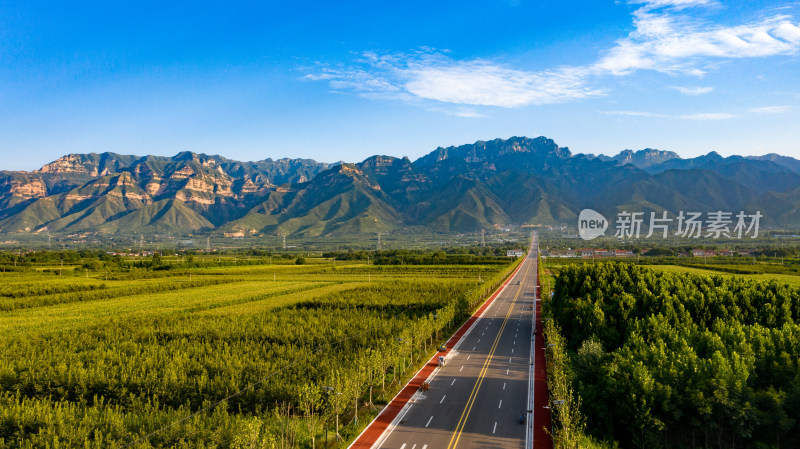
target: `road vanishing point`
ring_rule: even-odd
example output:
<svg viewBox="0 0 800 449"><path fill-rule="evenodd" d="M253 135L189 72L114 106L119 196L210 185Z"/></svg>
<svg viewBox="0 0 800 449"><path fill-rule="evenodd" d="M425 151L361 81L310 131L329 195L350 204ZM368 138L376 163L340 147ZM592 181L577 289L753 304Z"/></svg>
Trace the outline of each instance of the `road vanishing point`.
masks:
<svg viewBox="0 0 800 449"><path fill-rule="evenodd" d="M465 326L451 338L445 367L436 367L435 356L405 388L382 413L389 412L390 416L378 416L350 447L354 449L441 449L464 448L552 448L552 442L545 429L551 429L545 376L544 343L541 333L540 307L537 299L538 243L534 233L530 251L515 273L495 297L486 303ZM429 382L429 388L423 392L418 386L424 381Z"/></svg>

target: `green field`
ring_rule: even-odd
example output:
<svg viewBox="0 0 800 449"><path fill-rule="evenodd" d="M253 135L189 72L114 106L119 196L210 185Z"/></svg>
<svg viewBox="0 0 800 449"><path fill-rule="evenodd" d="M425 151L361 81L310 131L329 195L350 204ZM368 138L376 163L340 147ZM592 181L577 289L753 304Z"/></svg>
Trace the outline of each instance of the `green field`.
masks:
<svg viewBox="0 0 800 449"><path fill-rule="evenodd" d="M714 275L731 276L733 275L751 279L767 281L775 281L779 283L783 283L794 286L800 286L800 276L789 274L763 273L757 274L736 274L723 272L709 269L705 269L672 265L648 265L648 267L661 271L673 273L689 273L710 276Z"/></svg>
<svg viewBox="0 0 800 449"><path fill-rule="evenodd" d="M674 273L688 273L707 276L719 275L724 276L738 276L750 279L766 281L774 281L780 284L787 284L793 286L800 286L800 274L796 270L797 264L786 266L776 262L761 262L757 264L726 264L716 263L708 264L708 267L698 267L696 260L692 258L684 259L675 258L674 263L664 264L641 264L659 271ZM552 258L545 261L545 267L553 274L557 274L563 266L590 264L594 262L581 259L556 259ZM552 278L548 277L544 279L543 285L548 280L554 282ZM600 259L596 263L604 261Z"/></svg>
<svg viewBox="0 0 800 449"><path fill-rule="evenodd" d="M468 313L513 267L505 261L487 265L371 265L362 261L344 262L309 258L306 264L271 261L158 271L121 268L111 272L81 269L81 265L36 265L23 271L0 272L0 448L122 447L150 433L159 431L129 447L227 448L324 446L325 427L330 430L338 419L343 440L330 439L330 446L344 446L393 394L411 372Z"/></svg>

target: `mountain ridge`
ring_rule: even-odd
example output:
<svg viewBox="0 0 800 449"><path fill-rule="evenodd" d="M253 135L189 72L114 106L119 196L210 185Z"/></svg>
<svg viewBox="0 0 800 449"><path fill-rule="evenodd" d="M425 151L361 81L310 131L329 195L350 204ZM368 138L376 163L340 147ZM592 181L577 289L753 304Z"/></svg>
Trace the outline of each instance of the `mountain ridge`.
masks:
<svg viewBox="0 0 800 449"><path fill-rule="evenodd" d="M109 234L143 232L221 232L237 234L290 234L310 236L390 231L405 226L421 226L444 232L465 232L493 226L571 223L583 207L611 214L627 209L676 213L680 210L752 209L763 204L772 213L764 222L775 225L790 224L800 218L800 160L774 154L758 157L722 156L715 152L685 160L673 152L648 148L639 151L625 150L614 156L574 153L547 137L496 139L437 149L415 160L377 154L357 163L321 163L313 160L287 158L242 162L219 156L184 151L172 156L141 156L106 153L68 154L31 172L0 171L0 232L93 232Z"/></svg>

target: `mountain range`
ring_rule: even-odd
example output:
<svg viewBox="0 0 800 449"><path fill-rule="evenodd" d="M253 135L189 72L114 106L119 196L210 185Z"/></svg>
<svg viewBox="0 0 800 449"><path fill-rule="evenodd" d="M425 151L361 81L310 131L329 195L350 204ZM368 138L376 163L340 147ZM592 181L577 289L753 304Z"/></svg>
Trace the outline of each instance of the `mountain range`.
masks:
<svg viewBox="0 0 800 449"><path fill-rule="evenodd" d="M800 220L800 160L774 154L759 157L721 156L714 152L687 160L672 152L653 149L626 150L613 157L576 154L545 137L514 137L436 149L415 161L388 156L373 156L359 163L322 163L306 159L285 159L239 162L216 156L183 152L172 157L119 155L112 153L69 154L32 172L0 171L0 233L115 233L216 232L231 235L274 234L308 236L386 232L405 226L420 226L440 232L471 232L491 226L574 223L581 209L592 208L611 217L619 211L667 211L673 215L681 211L762 211L764 225L792 227Z"/></svg>

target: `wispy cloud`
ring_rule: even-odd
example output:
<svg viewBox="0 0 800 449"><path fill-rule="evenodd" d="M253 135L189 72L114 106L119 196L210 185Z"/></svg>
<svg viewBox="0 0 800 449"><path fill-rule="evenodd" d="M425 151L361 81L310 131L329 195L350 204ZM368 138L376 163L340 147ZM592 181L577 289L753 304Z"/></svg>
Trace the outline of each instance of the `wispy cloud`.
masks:
<svg viewBox="0 0 800 449"><path fill-rule="evenodd" d="M444 65L436 66L416 64L406 69L405 74L409 77L403 87L411 94L421 98L450 103L508 107L517 107L535 104L548 104L600 95L602 91L589 88L582 77L567 70L548 72L529 72L512 69L489 61L478 60L465 62L450 61Z"/></svg>
<svg viewBox="0 0 800 449"><path fill-rule="evenodd" d="M707 6L716 4L716 1L712 0L632 0L627 3L632 4L644 5L645 8L654 9L659 8L670 7L678 9L701 6Z"/></svg>
<svg viewBox="0 0 800 449"><path fill-rule="evenodd" d="M673 9L658 10L646 5L633 13L635 31L625 38L618 40L595 65L595 69L617 75L626 75L638 70L652 70L667 73L685 74L699 76L705 74L714 60L762 57L793 54L800 48L800 26L792 21L790 16L778 15L745 25L727 27L696 20Z"/></svg>
<svg viewBox="0 0 800 449"><path fill-rule="evenodd" d="M659 113L643 111L611 110L613 111L597 111L603 114L613 116L629 116L636 117L659 118L681 119L688 120L695 120L699 121L708 120L726 120L736 117L736 114L726 113L698 113L679 115L674 115Z"/></svg>
<svg viewBox="0 0 800 449"><path fill-rule="evenodd" d="M451 107L449 106L442 107L429 107L428 110L441 113L452 116L468 118L482 118L487 116L479 112L473 108L460 106Z"/></svg>
<svg viewBox="0 0 800 449"><path fill-rule="evenodd" d="M667 118L671 116L663 114L641 111L634 111L618 110L613 111L598 111L601 113L606 115L617 116L627 116L644 117Z"/></svg>
<svg viewBox="0 0 800 449"><path fill-rule="evenodd" d="M454 60L444 53L429 49L423 49L414 53L394 54L363 53L355 65L336 68L324 66L316 73L306 75L307 79L328 81L334 90L349 90L366 97L410 100L421 99L453 104L502 107L511 108L535 104L549 104L602 95L603 90L590 87L580 71L565 68L551 71L533 72L514 69L493 61L477 59L466 61Z"/></svg>
<svg viewBox="0 0 800 449"><path fill-rule="evenodd" d="M328 82L333 91L350 92L368 98L421 102L426 107L437 104L515 108L526 106L567 102L605 95L607 90L597 86L606 75L623 76L639 71L648 70L677 75L702 76L722 60L796 54L800 48L800 23L782 12L772 12L772 16L735 26L726 26L705 21L693 10L717 8L717 0L628 0L629 4L638 5L632 14L634 31L618 40L595 61L582 66L565 66L537 71L522 70L492 59L456 59L447 52L427 48L405 53L361 53L352 64L336 66L321 64L305 79ZM714 87L691 87L673 86L682 95L702 95L712 91ZM692 120L719 120L729 118L726 114L696 114L683 117Z"/></svg>
<svg viewBox="0 0 800 449"><path fill-rule="evenodd" d="M696 96L705 94L710 93L713 89L713 87L691 87L675 86L671 86L671 88L679 92L684 95L691 96Z"/></svg>
<svg viewBox="0 0 800 449"><path fill-rule="evenodd" d="M704 121L708 121L727 120L736 117L736 115L728 113L699 113L695 114L682 115L678 118L689 120Z"/></svg>
<svg viewBox="0 0 800 449"><path fill-rule="evenodd" d="M782 114L790 112L792 108L791 106L784 105L782 106L774 106L753 108L748 111L755 113L760 114Z"/></svg>

